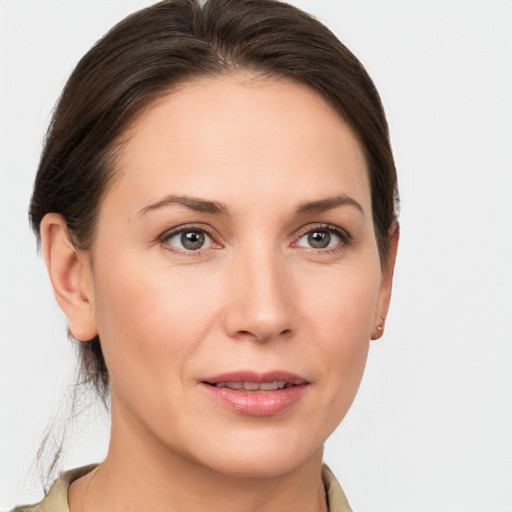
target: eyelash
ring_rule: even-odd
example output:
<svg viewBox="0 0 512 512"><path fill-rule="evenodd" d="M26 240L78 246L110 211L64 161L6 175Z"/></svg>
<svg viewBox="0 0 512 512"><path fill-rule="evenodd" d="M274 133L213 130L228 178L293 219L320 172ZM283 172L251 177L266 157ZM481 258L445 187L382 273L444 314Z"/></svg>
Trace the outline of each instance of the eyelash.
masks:
<svg viewBox="0 0 512 512"><path fill-rule="evenodd" d="M315 254L331 254L339 252L352 243L352 236L345 230L334 225L318 223L320 224L308 225L298 232L295 240L292 245L296 245L300 239L312 232L317 231L324 231L334 235L339 238L340 242L333 247L327 248L321 248L305 247L303 248ZM188 232L195 232L204 233L211 241L212 246L217 246L216 248L222 248L222 245L216 241L216 237L211 230L204 226L190 225L184 225L165 232L159 237L159 241L165 248L171 252L187 256L197 257L203 255L204 252L210 250L212 247L204 249L192 250L182 250L172 246L169 242L175 236Z"/></svg>
<svg viewBox="0 0 512 512"><path fill-rule="evenodd" d="M299 231L295 244L302 238L310 233L317 231L324 231L334 235L339 238L340 242L333 247L320 249L310 247L305 249L315 254L331 254L338 253L351 244L353 240L351 235L345 230L335 225L318 223L313 225L309 224L303 230Z"/></svg>
<svg viewBox="0 0 512 512"><path fill-rule="evenodd" d="M169 242L175 236L188 232L197 232L206 234L211 241L212 246L217 245L217 249L223 246L216 242L215 237L211 231L211 230L204 226L192 225L183 225L163 233L159 238L160 243L168 250L171 252L187 256L201 256L206 251L210 249L211 247L204 249L201 248L197 250L182 250L172 246Z"/></svg>

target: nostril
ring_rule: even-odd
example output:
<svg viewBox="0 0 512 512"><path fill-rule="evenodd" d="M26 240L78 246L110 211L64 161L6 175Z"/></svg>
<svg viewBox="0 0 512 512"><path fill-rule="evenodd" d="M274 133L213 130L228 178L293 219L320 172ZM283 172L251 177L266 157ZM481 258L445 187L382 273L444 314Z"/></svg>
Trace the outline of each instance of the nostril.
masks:
<svg viewBox="0 0 512 512"><path fill-rule="evenodd" d="M288 328L273 333L269 331L268 333L255 329L255 331L253 332L249 330L238 330L235 336L241 339L245 338L248 339L252 339L256 341L264 342L268 341L272 339L276 339L289 336L292 334L292 330Z"/></svg>

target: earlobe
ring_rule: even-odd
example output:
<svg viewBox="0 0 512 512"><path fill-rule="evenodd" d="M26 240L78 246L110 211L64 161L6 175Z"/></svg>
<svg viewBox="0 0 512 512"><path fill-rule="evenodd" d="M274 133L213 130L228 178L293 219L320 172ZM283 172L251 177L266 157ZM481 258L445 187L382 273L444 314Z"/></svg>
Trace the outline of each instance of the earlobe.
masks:
<svg viewBox="0 0 512 512"><path fill-rule="evenodd" d="M86 253L77 249L70 239L66 223L62 216L53 212L44 216L40 227L40 231L43 254L50 279L57 302L68 319L69 333L79 341L87 341L97 336L97 329L94 312L92 279L89 258Z"/></svg>
<svg viewBox="0 0 512 512"><path fill-rule="evenodd" d="M384 316L380 316L380 320L374 329L370 339L375 340L379 339L381 338L384 332L386 318Z"/></svg>
<svg viewBox="0 0 512 512"><path fill-rule="evenodd" d="M383 269L378 301L374 321L374 326L371 337L372 340L377 340L383 335L384 331L385 323L389 308L391 297L394 271L398 247L400 231L398 222L396 220L390 230L389 247L389 258L386 265Z"/></svg>

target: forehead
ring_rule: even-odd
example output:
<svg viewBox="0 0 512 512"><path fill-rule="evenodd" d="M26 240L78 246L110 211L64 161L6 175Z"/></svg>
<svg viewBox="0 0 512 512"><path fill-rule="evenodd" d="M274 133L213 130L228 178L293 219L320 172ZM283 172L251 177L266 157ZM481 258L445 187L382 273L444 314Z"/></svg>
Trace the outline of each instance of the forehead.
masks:
<svg viewBox="0 0 512 512"><path fill-rule="evenodd" d="M111 193L122 194L124 203L138 208L141 201L167 194L188 194L226 202L248 200L253 196L275 199L278 194L300 201L311 197L347 193L357 196L358 201L370 204L368 172L364 153L358 139L345 121L321 96L305 86L282 80L257 78L246 76L224 76L187 83L152 104L132 125L116 166L117 177Z"/></svg>

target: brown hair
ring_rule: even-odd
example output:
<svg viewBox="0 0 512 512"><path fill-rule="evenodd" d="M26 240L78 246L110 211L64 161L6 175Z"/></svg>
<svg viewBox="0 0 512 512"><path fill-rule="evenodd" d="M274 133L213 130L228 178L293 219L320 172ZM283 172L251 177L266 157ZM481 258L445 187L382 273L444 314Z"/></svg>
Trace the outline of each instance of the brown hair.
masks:
<svg viewBox="0 0 512 512"><path fill-rule="evenodd" d="M36 179L30 210L30 220L37 237L43 216L48 212L60 213L66 221L71 239L78 249L88 250L92 247L99 204L112 179L116 153L128 126L144 108L179 84L192 79L243 70L266 76L282 78L306 85L323 96L351 126L359 138L366 153L370 180L374 226L382 265L386 265L389 251L389 231L395 219L398 197L396 173L389 141L387 124L379 96L371 79L356 57L320 22L295 7L273 0L165 0L126 18L105 35L80 61L69 79L57 106L50 126ZM92 383L104 399L108 393L108 374L99 341L98 337L80 345L82 371L86 381Z"/></svg>

